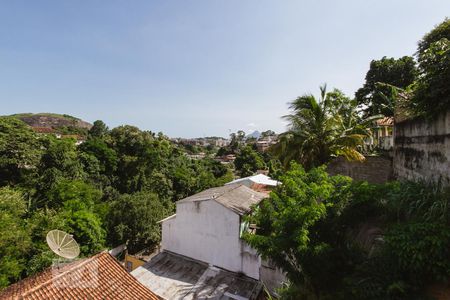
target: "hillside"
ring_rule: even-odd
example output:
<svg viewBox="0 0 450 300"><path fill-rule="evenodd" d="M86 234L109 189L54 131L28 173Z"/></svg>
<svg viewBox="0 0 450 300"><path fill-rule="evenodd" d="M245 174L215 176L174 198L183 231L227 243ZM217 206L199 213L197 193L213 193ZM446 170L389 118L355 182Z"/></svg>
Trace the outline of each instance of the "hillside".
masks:
<svg viewBox="0 0 450 300"><path fill-rule="evenodd" d="M92 126L92 124L75 117L68 115L64 114L46 113L20 113L18 114L10 115L21 120L30 126L34 128L52 128L54 131L65 134L76 134L85 135Z"/></svg>

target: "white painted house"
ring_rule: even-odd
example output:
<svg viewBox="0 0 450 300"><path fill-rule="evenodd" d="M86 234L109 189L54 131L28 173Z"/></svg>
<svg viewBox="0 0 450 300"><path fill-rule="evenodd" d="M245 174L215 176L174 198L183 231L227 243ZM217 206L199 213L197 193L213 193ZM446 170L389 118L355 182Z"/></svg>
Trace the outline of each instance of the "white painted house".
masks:
<svg viewBox="0 0 450 300"><path fill-rule="evenodd" d="M245 243L241 238L242 231L247 229L242 217L250 212L252 205L257 204L268 195L257 192L242 184L230 184L220 187L209 189L176 202L176 214L162 220L162 249L198 260L234 272L241 272L250 277L259 280L260 278L261 259L257 252Z"/></svg>

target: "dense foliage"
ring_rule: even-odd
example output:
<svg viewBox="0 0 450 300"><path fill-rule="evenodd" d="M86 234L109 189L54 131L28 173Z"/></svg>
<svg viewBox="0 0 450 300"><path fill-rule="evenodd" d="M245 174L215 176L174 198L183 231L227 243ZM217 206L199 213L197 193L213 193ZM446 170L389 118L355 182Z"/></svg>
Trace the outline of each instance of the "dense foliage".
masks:
<svg viewBox="0 0 450 300"><path fill-rule="evenodd" d="M156 222L173 213L174 209L173 201L177 200L210 187L224 184L233 178L231 171L225 166L211 159L193 160L187 157L184 151L172 143L163 135L141 130L132 126L122 126L109 130L103 122L97 120L87 135L87 140L78 147L73 138L57 138L52 134L36 134L28 125L13 117L0 117L0 257L0 288L20 278L37 272L50 264L54 256L45 243L45 234L52 229L60 229L72 233L81 246L81 255L90 255L105 248L127 243L132 252L157 244L160 239L160 228Z"/></svg>
<svg viewBox="0 0 450 300"><path fill-rule="evenodd" d="M361 152L365 137L371 136L370 125L379 116L375 116L364 119L358 114L356 102L346 97L343 93L336 89L331 92L326 92L326 86L322 86L320 99L308 94L299 97L290 104L291 114L284 117L289 123L289 131L280 134L278 143L272 148L272 152L279 157L284 166L288 166L291 160L299 162L307 169L321 165L329 161L332 157L343 156L350 160L363 161L364 157Z"/></svg>
<svg viewBox="0 0 450 300"><path fill-rule="evenodd" d="M270 259L286 272L291 285L284 293L285 298L299 299L422 299L425 287L429 284L438 281L446 282L450 275L450 234L449 193L438 191L421 183L403 182L393 182L382 185L372 185L365 183L351 183L351 179L340 176L330 177L322 167L308 171L294 164L290 170L280 178L283 184L274 191L269 199L263 202L249 219L259 227L256 234L248 234L244 238L266 258Z"/></svg>
<svg viewBox="0 0 450 300"><path fill-rule="evenodd" d="M379 60L372 60L368 71L366 75L363 87L356 91L355 97L359 105L365 105L364 109L367 115L374 115L381 114L387 116L393 116L396 100L396 88L400 88L404 89L413 83L417 75L416 65L414 59L408 56L397 59L384 57Z"/></svg>
<svg viewBox="0 0 450 300"><path fill-rule="evenodd" d="M419 71L419 76L413 88L414 95L412 101L412 106L417 115L424 115L432 117L443 111L450 109L450 20L447 19L431 31L419 42L419 46L417 54L418 67Z"/></svg>
<svg viewBox="0 0 450 300"><path fill-rule="evenodd" d="M237 171L241 177L245 177L253 175L257 170L263 170L266 166L264 160L261 154L251 148L250 146L245 146L247 147L242 148L236 157L234 164Z"/></svg>

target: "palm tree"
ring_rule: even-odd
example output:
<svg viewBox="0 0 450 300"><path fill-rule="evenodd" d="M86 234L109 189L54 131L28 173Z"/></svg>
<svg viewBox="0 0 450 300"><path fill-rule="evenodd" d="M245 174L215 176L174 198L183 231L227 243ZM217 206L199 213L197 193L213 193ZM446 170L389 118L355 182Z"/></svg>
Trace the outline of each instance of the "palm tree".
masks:
<svg viewBox="0 0 450 300"><path fill-rule="evenodd" d="M292 114L283 117L289 124L288 131L280 135L278 143L271 148L272 152L278 156L286 168L293 159L300 163L307 169L324 164L335 156L343 156L349 160L363 161L364 157L360 151L364 144L364 138L371 136L370 124L381 116L372 117L362 120L358 114L356 101L351 100L337 89L327 93L325 84L320 89L320 99L318 100L311 94L304 94L289 104Z"/></svg>

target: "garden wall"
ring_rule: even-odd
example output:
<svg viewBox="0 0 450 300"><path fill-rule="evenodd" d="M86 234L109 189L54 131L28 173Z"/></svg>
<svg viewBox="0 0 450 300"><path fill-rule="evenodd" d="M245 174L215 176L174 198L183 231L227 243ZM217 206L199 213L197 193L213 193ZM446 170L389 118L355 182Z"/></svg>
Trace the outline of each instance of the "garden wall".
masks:
<svg viewBox="0 0 450 300"><path fill-rule="evenodd" d="M450 110L431 120L419 119L412 119L401 122L396 122L394 130L394 161L393 159L394 175L399 179L405 179L417 181L423 180L429 182L436 183L440 182L444 186L450 186Z"/></svg>
<svg viewBox="0 0 450 300"><path fill-rule="evenodd" d="M364 162L351 162L342 157L338 157L329 163L327 170L330 175L335 175L339 174L344 175L351 177L355 181L367 181L370 183L374 183L376 184L383 183L392 179L392 161L389 157L373 156L367 156Z"/></svg>

